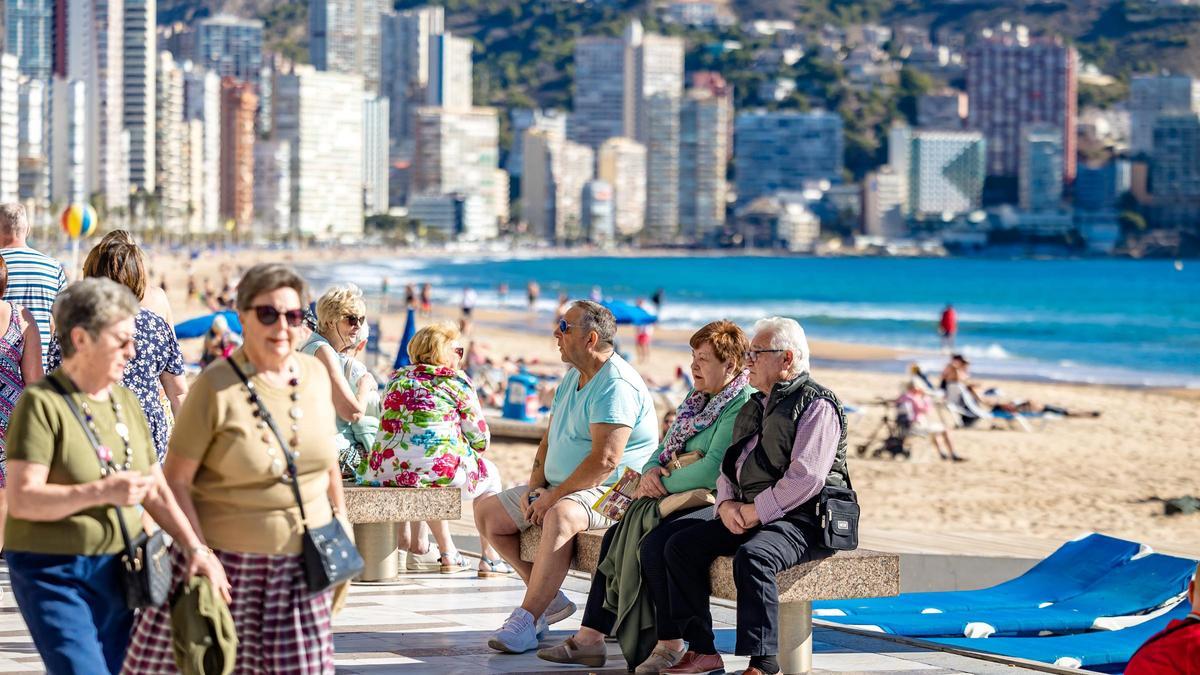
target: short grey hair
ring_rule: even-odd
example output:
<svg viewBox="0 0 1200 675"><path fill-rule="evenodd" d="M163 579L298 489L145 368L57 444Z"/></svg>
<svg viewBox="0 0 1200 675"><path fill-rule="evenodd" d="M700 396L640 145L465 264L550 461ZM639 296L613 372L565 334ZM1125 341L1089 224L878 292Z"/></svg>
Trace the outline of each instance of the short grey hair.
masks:
<svg viewBox="0 0 1200 675"><path fill-rule="evenodd" d="M579 308L583 313L578 327L585 331L596 331L600 342L613 346L616 333L616 321L611 311L600 304L589 300L578 300L572 304L572 308Z"/></svg>
<svg viewBox="0 0 1200 675"><path fill-rule="evenodd" d="M753 328L755 335L766 334L770 336L770 348L792 351L793 356L793 374L797 375L810 372L810 352L805 332L798 322L793 319L776 316L762 319L756 322Z"/></svg>
<svg viewBox="0 0 1200 675"><path fill-rule="evenodd" d="M55 323L55 332L64 358L73 356L77 349L71 338L72 330L77 327L82 328L93 337L98 336L101 331L118 322L134 316L140 311L138 300L127 287L107 278L94 277L80 280L72 284L59 294L53 306L53 315Z"/></svg>
<svg viewBox="0 0 1200 675"><path fill-rule="evenodd" d="M27 236L29 231L28 220L24 206L18 202L8 202L0 204L0 235L18 238Z"/></svg>
<svg viewBox="0 0 1200 675"><path fill-rule="evenodd" d="M307 308L309 302L307 282L291 267L281 263L262 263L252 266L241 278L237 287L236 306L239 311L249 310L254 299L260 295L286 287L294 289L299 296L302 308Z"/></svg>

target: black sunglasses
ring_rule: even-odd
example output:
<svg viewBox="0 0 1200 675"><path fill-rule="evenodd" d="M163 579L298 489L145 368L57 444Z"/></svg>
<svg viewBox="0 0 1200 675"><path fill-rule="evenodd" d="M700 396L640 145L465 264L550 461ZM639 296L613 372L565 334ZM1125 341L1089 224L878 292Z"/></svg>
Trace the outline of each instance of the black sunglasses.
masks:
<svg viewBox="0 0 1200 675"><path fill-rule="evenodd" d="M366 316L348 315L345 318L351 327L358 327L365 324L366 320Z"/></svg>
<svg viewBox="0 0 1200 675"><path fill-rule="evenodd" d="M306 312L302 309L294 309L281 311L274 307L269 305L257 305L250 308L254 310L257 320L265 326L273 326L282 315L290 327L299 327L302 323Z"/></svg>

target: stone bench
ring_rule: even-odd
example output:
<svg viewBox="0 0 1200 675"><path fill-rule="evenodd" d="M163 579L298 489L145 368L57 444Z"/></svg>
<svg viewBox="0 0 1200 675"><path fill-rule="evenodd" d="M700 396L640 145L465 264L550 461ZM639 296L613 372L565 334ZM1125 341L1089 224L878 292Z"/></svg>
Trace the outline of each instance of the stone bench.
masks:
<svg viewBox="0 0 1200 675"><path fill-rule="evenodd" d="M356 545L365 562L364 571L355 581L371 582L388 581L398 576L397 523L432 520L457 520L461 515L461 491L457 488L391 488L361 487L347 484L344 488L346 498L347 518L353 526Z"/></svg>
<svg viewBox="0 0 1200 675"><path fill-rule="evenodd" d="M486 418L491 436L495 438L502 438L539 443L548 429L548 422L545 418L532 422L527 422L505 418L498 414L487 414Z"/></svg>
<svg viewBox="0 0 1200 675"><path fill-rule="evenodd" d="M898 595L899 591L899 555L859 549L851 552L837 552L834 556L792 567L777 576L780 607L780 663L783 674L810 674L812 667L812 633L811 602L815 600L847 599ZM572 569L593 574L598 564L603 531L589 531L577 537ZM710 581L713 597L736 601L736 590L733 577L732 557L719 557L710 569ZM532 562L540 542L541 528L533 527L523 533L521 539L521 558Z"/></svg>

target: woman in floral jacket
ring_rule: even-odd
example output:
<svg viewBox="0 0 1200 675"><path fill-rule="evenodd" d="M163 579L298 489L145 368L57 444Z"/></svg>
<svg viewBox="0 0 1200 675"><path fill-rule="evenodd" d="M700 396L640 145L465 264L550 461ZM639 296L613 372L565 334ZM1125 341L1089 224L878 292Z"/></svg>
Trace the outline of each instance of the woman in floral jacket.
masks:
<svg viewBox="0 0 1200 675"><path fill-rule="evenodd" d="M395 372L384 396L379 430L370 453L358 466L357 480L360 485L383 487L461 487L463 497L472 499L499 492L501 487L499 472L494 464L480 455L488 448L490 434L472 383L458 367L463 357L459 330L448 324L435 324L421 329L411 339L407 350L413 365L404 367ZM450 573L466 570L462 556L457 552L446 521L428 521L441 552L441 572ZM480 577L512 572L487 541L483 541L483 554L479 567Z"/></svg>

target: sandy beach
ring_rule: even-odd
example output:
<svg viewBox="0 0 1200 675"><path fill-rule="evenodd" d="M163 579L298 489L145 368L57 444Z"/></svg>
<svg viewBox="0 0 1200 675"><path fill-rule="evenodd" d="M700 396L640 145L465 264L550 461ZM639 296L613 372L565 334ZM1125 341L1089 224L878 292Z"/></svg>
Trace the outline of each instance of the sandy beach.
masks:
<svg viewBox="0 0 1200 675"><path fill-rule="evenodd" d="M860 410L850 418L851 470L862 505L864 533L904 532L917 540L955 534L1063 540L1091 530L1144 542L1162 551L1200 557L1200 514L1166 517L1160 500L1197 493L1196 470L1200 465L1200 392L1193 390L1139 389L1013 381L996 382L1007 397L1030 399L1072 408L1102 411L1102 417L1051 420L1031 431L979 428L953 431L954 448L969 461L957 464L939 461L927 440L917 439L918 460L902 461L853 457L853 449L876 427L884 407L871 403L882 397L893 398L900 393L901 377L858 366L851 368L814 367L813 376ZM185 296L188 273L201 284L207 276L219 290L222 273L235 274L237 267L276 258L301 265L366 256L364 252L329 249L309 251L246 251L189 259L183 255L151 254L153 282L164 278L177 322L206 312L204 305ZM547 317L520 311L477 310L473 338L484 344L490 356L522 357L552 371L562 369ZM651 362L635 364L648 381L667 384L679 366L688 367L687 331L658 330ZM489 451L508 484L526 481L534 448L530 444L498 442ZM895 350L861 345L813 342L813 359L860 363L898 358ZM422 280L392 278L391 311L382 316L381 343L385 359L391 360L403 327L403 284ZM458 307L435 308L435 318L458 319ZM198 340L183 344L186 356L199 354ZM633 331L622 328L622 342L632 349ZM374 301L369 307L373 314L382 309Z"/></svg>

